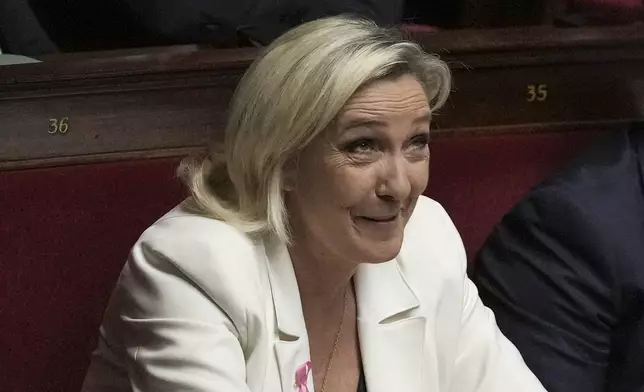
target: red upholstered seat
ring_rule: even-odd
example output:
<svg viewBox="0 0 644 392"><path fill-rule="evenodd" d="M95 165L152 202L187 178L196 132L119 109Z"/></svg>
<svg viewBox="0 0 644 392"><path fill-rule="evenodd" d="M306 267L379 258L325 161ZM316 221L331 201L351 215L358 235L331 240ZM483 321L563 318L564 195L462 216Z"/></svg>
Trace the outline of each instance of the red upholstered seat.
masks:
<svg viewBox="0 0 644 392"><path fill-rule="evenodd" d="M69 392L78 391L88 364L89 354L96 344L96 334L106 302L130 248L143 229L182 199L181 187L173 177L177 158L0 172L0 270L3 289L0 298L0 333L1 349L0 392Z"/></svg>
<svg viewBox="0 0 644 392"><path fill-rule="evenodd" d="M573 0L573 5L580 8L589 7L609 9L618 9L631 10L644 8L644 2L641 0Z"/></svg>
<svg viewBox="0 0 644 392"><path fill-rule="evenodd" d="M600 132L561 132L562 133L506 134L480 136L437 138L432 141L431 160L431 174L426 194L440 202L450 215L461 234L470 261L486 239L495 224L529 189L563 164L577 151L596 138Z"/></svg>
<svg viewBox="0 0 644 392"><path fill-rule="evenodd" d="M0 172L0 267L3 290L0 300L0 334L2 365L0 373L0 392L63 392L78 391L88 364L89 355L96 343L97 331L105 305L130 247L147 226L182 199L184 195L173 173L178 159L173 158ZM428 193L444 204L459 228L471 256L485 238L493 224L530 187L541 179L593 135L578 133L563 133L454 137L436 138L432 148L432 172Z"/></svg>
<svg viewBox="0 0 644 392"><path fill-rule="evenodd" d="M433 26L424 25L416 24L406 24L402 25L402 27L403 32L422 34L420 33L432 33L438 31L438 28Z"/></svg>
<svg viewBox="0 0 644 392"><path fill-rule="evenodd" d="M596 19L610 22L625 23L644 20L644 0L573 0L571 4L573 9L577 11L588 15Z"/></svg>

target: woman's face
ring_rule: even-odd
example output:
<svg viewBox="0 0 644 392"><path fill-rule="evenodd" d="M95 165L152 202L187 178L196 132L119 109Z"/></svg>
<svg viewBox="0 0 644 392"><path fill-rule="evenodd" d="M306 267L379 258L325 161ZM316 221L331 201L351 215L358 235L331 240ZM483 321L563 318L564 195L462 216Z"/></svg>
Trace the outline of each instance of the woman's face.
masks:
<svg viewBox="0 0 644 392"><path fill-rule="evenodd" d="M307 146L291 169L287 171L285 184L286 198L293 238L297 244L322 257L329 256L355 263L376 263L393 259L399 252L402 244L404 228L413 210L418 197L426 187L429 173L429 105L423 90L416 78L406 75L396 79L377 81L358 91L341 111L333 128Z"/></svg>

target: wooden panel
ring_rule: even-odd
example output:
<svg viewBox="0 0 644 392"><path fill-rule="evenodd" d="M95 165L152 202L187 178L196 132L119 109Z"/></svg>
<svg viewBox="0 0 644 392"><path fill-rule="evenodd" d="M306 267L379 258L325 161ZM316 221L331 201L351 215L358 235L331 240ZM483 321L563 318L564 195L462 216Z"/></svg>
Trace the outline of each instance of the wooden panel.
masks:
<svg viewBox="0 0 644 392"><path fill-rule="evenodd" d="M604 63L573 64L512 68L485 68L472 71L454 72L454 91L447 106L436 119L435 126L441 129L457 129L475 126L482 127L491 127L557 123L579 124L629 121L644 118L644 59L623 63L608 62Z"/></svg>
<svg viewBox="0 0 644 392"><path fill-rule="evenodd" d="M201 148L209 141L221 137L229 100L240 77L257 54L256 49L216 50L191 46L49 56L43 63L0 67L0 170L68 163L112 160L130 157L172 156ZM644 25L601 29L556 29L532 28L480 31L457 30L434 33L410 33L410 37L420 43L428 51L438 53L449 63L454 75L454 90L448 103L433 120L437 135L464 132L538 131L552 129L600 129L644 118Z"/></svg>
<svg viewBox="0 0 644 392"><path fill-rule="evenodd" d="M27 98L3 102L0 106L0 118L13 126L3 128L1 135L0 160L8 161L115 152L131 150L162 149L203 145L224 126L225 112L237 80L232 78L217 84L206 84L199 86L165 88L157 90L124 91L118 92L69 94L52 97Z"/></svg>
<svg viewBox="0 0 644 392"><path fill-rule="evenodd" d="M551 0L542 0L538 1L530 0L462 0L462 7L461 25L472 28L513 26L528 25L538 25L549 21L547 17Z"/></svg>
<svg viewBox="0 0 644 392"><path fill-rule="evenodd" d="M0 169L7 169L123 159L184 155L221 136L228 104L240 77L255 56L256 50L201 50L194 46L151 49L151 51L130 50L114 53L94 53L52 56L46 62L24 66L0 67L0 118L4 119L0 127Z"/></svg>
<svg viewBox="0 0 644 392"><path fill-rule="evenodd" d="M516 53L531 53L535 54L540 50L560 49L571 55L575 54L570 50L587 49L629 49L639 47L644 43L644 27L640 24L613 27L595 28L555 28L546 26L503 29L482 29L447 30L429 34L424 32L414 33L414 29L408 29L410 38L421 43L429 51L450 54L460 57L464 54L473 53L486 53L508 51L512 51Z"/></svg>

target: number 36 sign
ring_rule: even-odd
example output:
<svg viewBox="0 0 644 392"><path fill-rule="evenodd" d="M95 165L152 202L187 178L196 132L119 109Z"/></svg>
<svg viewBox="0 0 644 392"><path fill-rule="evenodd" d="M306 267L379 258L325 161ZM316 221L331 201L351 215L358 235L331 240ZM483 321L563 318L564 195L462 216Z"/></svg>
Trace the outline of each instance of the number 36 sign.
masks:
<svg viewBox="0 0 644 392"><path fill-rule="evenodd" d="M62 118L49 118L49 126L48 133L52 135L57 133L64 134L69 130L69 117L64 117Z"/></svg>

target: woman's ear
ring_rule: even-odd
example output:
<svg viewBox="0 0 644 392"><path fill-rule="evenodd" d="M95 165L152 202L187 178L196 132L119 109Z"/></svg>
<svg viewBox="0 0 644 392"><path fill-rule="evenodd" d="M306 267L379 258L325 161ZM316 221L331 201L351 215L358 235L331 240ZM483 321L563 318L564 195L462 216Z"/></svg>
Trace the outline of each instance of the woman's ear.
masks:
<svg viewBox="0 0 644 392"><path fill-rule="evenodd" d="M297 159L293 159L288 161L284 167L283 171L282 182L282 190L288 192L292 191L296 188L297 178Z"/></svg>

